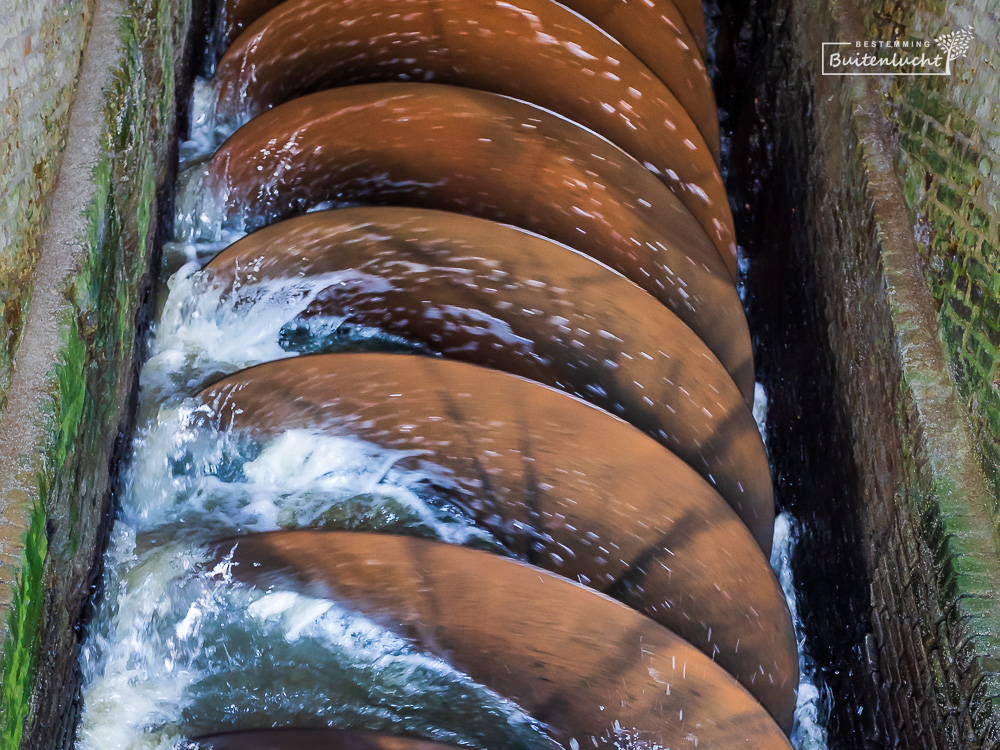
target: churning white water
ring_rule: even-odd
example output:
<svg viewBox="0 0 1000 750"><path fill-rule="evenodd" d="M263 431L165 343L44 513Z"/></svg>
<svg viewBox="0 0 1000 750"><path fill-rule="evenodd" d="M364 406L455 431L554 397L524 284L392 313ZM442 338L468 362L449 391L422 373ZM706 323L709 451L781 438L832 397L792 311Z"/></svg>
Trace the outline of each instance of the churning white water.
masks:
<svg viewBox="0 0 1000 750"><path fill-rule="evenodd" d="M826 726L830 694L822 684L822 679L810 654L810 645L806 639L800 614L793 569L794 558L799 548L799 536L795 520L787 512L776 515L770 563L777 576L791 614L798 646L799 662L799 682L794 724L790 739L796 750L826 750L828 744ZM766 445L767 442L767 425L768 401L766 389L758 382L755 387L753 414Z"/></svg>
<svg viewBox="0 0 1000 750"><path fill-rule="evenodd" d="M791 613L798 645L800 675L794 723L791 738L792 745L798 750L827 750L827 735L826 726L829 702L831 697L821 682L821 677L809 652L809 644L804 635L802 619L799 614L792 564L798 548L798 535L793 517L784 512L776 517L771 563L777 575Z"/></svg>
<svg viewBox="0 0 1000 750"><path fill-rule="evenodd" d="M454 543L496 548L496 542L453 508L422 498L410 488L420 476L394 468L401 455L354 440L290 431L262 445L210 426L191 402L179 401L171 380L153 359L143 378L144 411L153 415L138 429L108 556L104 599L84 650L85 707L77 747L102 750L176 747L183 737L215 729L276 723L393 728L469 745L518 748L549 746L541 728L518 708L439 660L419 654L398 637L326 601L289 593L267 593L232 582L225 566L207 566L207 542L240 533L291 528L346 528L391 531L397 529Z"/></svg>
<svg viewBox="0 0 1000 750"><path fill-rule="evenodd" d="M106 560L103 598L83 651L84 709L76 743L79 750L159 750L183 747L183 738L227 728L276 725L360 727L404 731L435 739L480 747L533 748L552 747L541 726L517 707L440 660L417 652L402 638L332 603L289 592L266 592L232 581L225 565L209 565L207 542L246 532L296 528L396 530L458 544L499 548L489 533L472 525L458 510L412 490L422 477L395 469L401 455L355 440L290 431L262 445L210 426L189 397L208 381L252 364L292 355L279 346L279 331L331 282L323 277L298 285L260 285L222 297L199 267L243 232L223 225L220 212L201 186L201 161L218 141L203 107L205 86L196 87L194 137L181 150L188 168L179 181L176 242L164 249L164 268L173 271L162 311L151 335L151 356L142 370L137 428Z"/></svg>

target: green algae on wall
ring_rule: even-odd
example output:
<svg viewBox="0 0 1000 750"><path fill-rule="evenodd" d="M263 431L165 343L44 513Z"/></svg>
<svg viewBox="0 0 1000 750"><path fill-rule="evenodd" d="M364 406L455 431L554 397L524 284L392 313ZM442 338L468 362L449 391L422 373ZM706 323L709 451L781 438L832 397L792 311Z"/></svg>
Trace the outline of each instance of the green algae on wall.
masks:
<svg viewBox="0 0 1000 750"><path fill-rule="evenodd" d="M24 727L24 716L32 688L39 645L39 623L42 615L43 595L43 574L46 551L46 540L43 529L45 520L41 505L36 505L32 512L29 530L23 539L24 563L14 593L6 641L3 645L4 660L0 674L0 748L16 748L20 746Z"/></svg>
<svg viewBox="0 0 1000 750"><path fill-rule="evenodd" d="M969 417L974 427L984 469L992 484L995 498L1000 499L1000 44L996 31L1000 1L978 0L953 5L933 0L909 0L903 3L878 0L863 4L868 10L866 26L877 37L935 39L939 34L969 25L976 38L966 57L954 62L952 77L891 78L885 82L886 110L898 126L901 149L897 161L929 285L936 301L943 337ZM994 506L994 522L1000 530L1000 500Z"/></svg>
<svg viewBox="0 0 1000 750"><path fill-rule="evenodd" d="M74 628L89 594L88 579L99 551L98 539L108 508L109 467L116 437L122 428L135 368L137 315L148 286L150 257L156 230L157 187L166 181L175 107L175 74L191 22L191 2L129 0L120 9L117 36L119 50L104 86L101 141L86 146L96 159L84 218L78 267L61 284L63 304L57 362L47 377L38 415L44 425L42 445L23 447L39 487L36 497L21 498L30 517L21 566L9 607L0 609L7 622L0 664L0 682L4 690L0 711L0 750L42 747L61 741L74 718L66 695L78 651Z"/></svg>

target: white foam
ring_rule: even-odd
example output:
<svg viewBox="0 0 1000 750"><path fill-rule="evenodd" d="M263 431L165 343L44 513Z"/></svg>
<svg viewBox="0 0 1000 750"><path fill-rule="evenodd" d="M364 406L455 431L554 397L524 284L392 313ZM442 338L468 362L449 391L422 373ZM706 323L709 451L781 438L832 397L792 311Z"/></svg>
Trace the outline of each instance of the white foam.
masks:
<svg viewBox="0 0 1000 750"><path fill-rule="evenodd" d="M548 743L540 727L513 704L474 682L441 660L419 653L401 637L331 602L288 591L268 592L232 583L224 566L205 567L203 554L180 542L127 553L108 580L117 584L84 649L85 708L78 736L78 750L146 750L175 747L183 736L227 727L301 724L385 727L472 745L496 744L511 747L543 747ZM127 533L118 532L115 549L120 553L130 547Z"/></svg>
<svg viewBox="0 0 1000 750"><path fill-rule="evenodd" d="M218 377L252 365L294 356L281 347L279 340L282 327L306 309L318 293L336 281L335 274L319 275L300 280L265 282L238 287L227 293L194 261L183 266L168 280L168 294L160 317L154 328L151 356L142 371L141 386L152 393L148 397L158 403L198 391L209 377Z"/></svg>
<svg viewBox="0 0 1000 750"><path fill-rule="evenodd" d="M799 682L794 724L790 739L796 750L824 750L828 747L826 725L830 700L829 690L822 683L821 677L809 653L809 646L803 631L803 624L798 612L798 604L793 576L792 564L798 541L794 519L787 513L781 513L776 518L771 560L771 564L777 575L791 613L798 645L799 659Z"/></svg>

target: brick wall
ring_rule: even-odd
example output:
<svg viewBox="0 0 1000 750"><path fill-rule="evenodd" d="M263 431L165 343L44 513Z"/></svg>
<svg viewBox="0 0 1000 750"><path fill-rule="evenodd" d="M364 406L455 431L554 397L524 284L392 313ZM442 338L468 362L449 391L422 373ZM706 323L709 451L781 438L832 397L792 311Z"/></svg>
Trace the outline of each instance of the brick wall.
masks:
<svg viewBox="0 0 1000 750"><path fill-rule="evenodd" d="M749 16L728 38L738 95L726 108L734 115L731 193L738 200L739 233L749 252L752 289L770 297L753 302L760 369L772 395L770 433L779 493L804 532L795 572L808 628L829 696L831 748L1000 748L1000 576L994 531L996 503L976 454L967 416L974 413L982 425L989 408L969 396L986 386L993 354L974 347L991 329L982 322L996 289L993 191L985 146L994 128L980 102L998 104L993 67L961 60L956 77L915 80L823 77L820 73L820 43L866 38L875 17L885 24L886 6L872 11L871 0L830 4L817 0L759 0L725 9L722 17ZM901 0L909 11L922 5L944 32L968 23L923 0ZM797 367L818 380L827 398L802 399L803 389L785 378ZM791 286L804 288L809 303L800 310L779 305ZM958 268L990 280L977 292L962 291ZM937 132L915 123L916 104L905 110L902 101L917 102L924 118L933 110ZM788 336L804 318L819 318L809 335ZM951 376L952 362L961 362L961 399ZM996 22L982 25L995 45ZM844 430L849 456L837 450ZM828 383L824 377L826 356L833 359ZM906 34L938 35L938 28ZM854 568L852 545L862 564ZM773 269L791 269L784 278Z"/></svg>
<svg viewBox="0 0 1000 750"><path fill-rule="evenodd" d="M0 408L10 373L10 365L17 347L25 307L30 300L30 278L37 256L38 242L47 212L46 199L55 181L64 144L68 113L94 0L0 0Z"/></svg>
<svg viewBox="0 0 1000 750"><path fill-rule="evenodd" d="M128 440L139 354L137 333L146 325L159 219L172 213L163 185L173 185L177 78L190 84L194 17L204 24L204 2L189 0L0 0L0 115L5 159L0 160L0 228L8 230L0 255L0 361L0 649L0 749L59 750L71 747L79 696L79 628L96 581L110 512L112 467ZM11 379L11 354L18 360ZM32 268L38 284L30 290Z"/></svg>
<svg viewBox="0 0 1000 750"><path fill-rule="evenodd" d="M880 39L909 38L927 39L969 25L976 38L967 56L953 63L952 77L891 78L882 83L890 119L898 125L900 147L897 161L930 286L936 301L945 344L955 369L962 398L972 420L982 461L996 496L1000 497L1000 263L1000 39L997 35L999 0L963 0L959 4L937 0L870 0L865 4L867 28Z"/></svg>

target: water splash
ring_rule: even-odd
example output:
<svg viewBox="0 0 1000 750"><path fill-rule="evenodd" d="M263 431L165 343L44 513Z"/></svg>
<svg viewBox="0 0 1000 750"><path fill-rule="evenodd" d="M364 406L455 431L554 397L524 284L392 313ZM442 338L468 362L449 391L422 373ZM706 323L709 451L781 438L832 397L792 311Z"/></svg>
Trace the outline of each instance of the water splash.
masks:
<svg viewBox="0 0 1000 750"><path fill-rule="evenodd" d="M386 449L355 438L335 437L301 429L286 431L265 442L213 426L204 417L204 407L187 402L177 409L162 408L156 420L137 437L127 480L129 502L121 508L120 519L137 534L154 536L157 544L179 538L196 544L231 535L296 528L320 528L393 531L502 551L501 545L486 531L478 527L447 499L427 489L427 477L420 471L406 468L404 461L411 453Z"/></svg>
<svg viewBox="0 0 1000 750"><path fill-rule="evenodd" d="M280 330L333 281L321 276L298 283L259 284L222 291L202 263L243 234L243 227L227 225L221 202L206 189L204 159L219 140L206 85L197 85L194 93L192 138L182 148L184 172L179 180L175 241L165 246L164 273L171 276L150 341L151 356L142 369L136 433L123 477L120 507L106 556L104 597L81 654L85 704L78 733L77 750L180 750L186 737L204 732L255 726L332 726L391 730L469 746L531 750L554 747L543 727L516 706L440 660L421 653L393 633L330 602L287 592L267 592L233 583L224 566L208 566L207 543L227 536L286 528L347 528L406 533L500 551L500 544L453 505L429 491L421 473L400 468L406 455L357 440L290 431L266 443L214 427L191 395L213 379L252 364L294 355L280 347Z"/></svg>
<svg viewBox="0 0 1000 750"><path fill-rule="evenodd" d="M198 77L194 79L190 103L190 138L182 142L179 149L179 165L182 170L211 156L221 143L235 131L218 126L216 110L217 93L211 80L203 77Z"/></svg>
<svg viewBox="0 0 1000 750"><path fill-rule="evenodd" d="M279 337L282 326L304 310L331 281L327 278L317 278L289 283L259 283L225 292L208 273L200 270L200 263L196 260L183 266L167 282L168 293L159 320L155 325L150 358L143 369L141 381L146 397L160 403L198 391L209 381L253 364L291 356L280 346Z"/></svg>
<svg viewBox="0 0 1000 750"><path fill-rule="evenodd" d="M551 746L542 728L517 707L441 661L418 653L400 637L328 602L285 592L265 592L232 583L224 566L207 567L206 543L229 535L286 528L346 528L397 531L498 550L500 545L452 506L413 490L423 477L397 468L401 452L385 451L355 439L329 438L294 430L263 443L208 425L197 405L187 402L177 408L165 407L138 433L124 483L126 490L108 553L104 603L82 653L85 708L79 735L78 750L148 750L177 747L183 737L207 731L261 725L354 726L412 732L426 737L480 747L534 748Z"/></svg>
<svg viewBox="0 0 1000 750"><path fill-rule="evenodd" d="M346 325L344 316L312 316L302 315L325 290L335 286L363 288L372 293L388 289L386 280L351 269L290 279L277 279L244 284L238 280L229 288L217 283L211 271L202 271L198 254L204 246L179 243L174 250L185 257L196 256L171 276L159 320L156 324L151 356L142 372L141 387L155 403L167 403L199 390L220 377L250 366L317 351L330 352L366 349L378 349L430 353L419 342L382 331L374 326Z"/></svg>
<svg viewBox="0 0 1000 750"><path fill-rule="evenodd" d="M765 446L767 446L767 421L769 401L765 386L761 382L756 382L754 390L754 397L752 407L752 413Z"/></svg>
<svg viewBox="0 0 1000 750"><path fill-rule="evenodd" d="M809 645L805 637L803 623L799 615L792 566L798 545L799 536L794 519L787 512L779 514L776 518L771 564L777 575L789 607L798 644L800 674L794 724L790 739L796 750L826 750L828 746L826 725L831 697L829 690L823 683L821 675L809 652Z"/></svg>
<svg viewBox="0 0 1000 750"><path fill-rule="evenodd" d="M110 576L116 595L87 645L82 661L86 687L86 707L78 736L78 750L148 750L179 747L184 737L214 731L262 726L363 727L415 733L428 738L478 747L538 749L552 747L541 726L513 705L440 660L417 652L407 641L362 617L341 609L332 602L285 591L267 592L233 583L226 564L209 565L205 551L180 541L137 549L134 535L124 528L116 533L113 549L129 560Z"/></svg>

